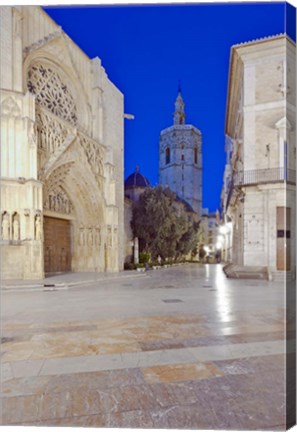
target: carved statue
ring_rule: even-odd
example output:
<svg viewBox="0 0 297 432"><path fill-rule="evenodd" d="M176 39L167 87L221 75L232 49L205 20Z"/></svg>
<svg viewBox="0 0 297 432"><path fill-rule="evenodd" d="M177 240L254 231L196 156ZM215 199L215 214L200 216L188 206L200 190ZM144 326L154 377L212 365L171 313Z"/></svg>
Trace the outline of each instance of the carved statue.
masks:
<svg viewBox="0 0 297 432"><path fill-rule="evenodd" d="M79 229L79 245L82 245L80 246L84 245L84 228L82 224Z"/></svg>
<svg viewBox="0 0 297 432"><path fill-rule="evenodd" d="M19 222L17 218L15 217L13 221L13 240L18 241L19 239Z"/></svg>
<svg viewBox="0 0 297 432"><path fill-rule="evenodd" d="M10 238L10 228L9 217L7 213L6 212L3 216L2 221L2 239L5 240L9 240Z"/></svg>
<svg viewBox="0 0 297 432"><path fill-rule="evenodd" d="M101 244L101 240L100 227L98 226L96 227L96 231L95 244L98 246L102 245Z"/></svg>
<svg viewBox="0 0 297 432"><path fill-rule="evenodd" d="M107 240L109 246L112 246L112 236L111 227L108 227L108 231Z"/></svg>
<svg viewBox="0 0 297 432"><path fill-rule="evenodd" d="M35 218L35 240L41 240L41 219L40 215L37 215Z"/></svg>
<svg viewBox="0 0 297 432"><path fill-rule="evenodd" d="M89 227L88 236L88 243L89 245L93 245L93 232L92 227Z"/></svg>

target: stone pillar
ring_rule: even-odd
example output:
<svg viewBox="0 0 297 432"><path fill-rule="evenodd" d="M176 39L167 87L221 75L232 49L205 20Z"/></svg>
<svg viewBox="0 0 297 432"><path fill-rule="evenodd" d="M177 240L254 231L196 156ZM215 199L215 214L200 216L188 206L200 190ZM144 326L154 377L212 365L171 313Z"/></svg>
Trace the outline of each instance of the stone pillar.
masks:
<svg viewBox="0 0 297 432"><path fill-rule="evenodd" d="M137 237L135 237L134 240L134 264L138 264L139 262L139 242Z"/></svg>

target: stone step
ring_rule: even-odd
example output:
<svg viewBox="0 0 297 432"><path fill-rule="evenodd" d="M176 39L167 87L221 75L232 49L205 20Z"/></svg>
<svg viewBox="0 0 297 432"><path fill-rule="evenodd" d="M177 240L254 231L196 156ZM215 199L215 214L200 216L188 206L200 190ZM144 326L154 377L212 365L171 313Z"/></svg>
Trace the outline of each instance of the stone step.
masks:
<svg viewBox="0 0 297 432"><path fill-rule="evenodd" d="M295 277L293 272L291 271L286 272L284 271L274 271L272 272L271 273L271 280L278 282L290 282L295 280Z"/></svg>
<svg viewBox="0 0 297 432"><path fill-rule="evenodd" d="M252 266L241 266L230 263L228 263L223 269L224 272L228 278L245 279L254 279L267 280L268 278L268 274L267 269L266 267Z"/></svg>

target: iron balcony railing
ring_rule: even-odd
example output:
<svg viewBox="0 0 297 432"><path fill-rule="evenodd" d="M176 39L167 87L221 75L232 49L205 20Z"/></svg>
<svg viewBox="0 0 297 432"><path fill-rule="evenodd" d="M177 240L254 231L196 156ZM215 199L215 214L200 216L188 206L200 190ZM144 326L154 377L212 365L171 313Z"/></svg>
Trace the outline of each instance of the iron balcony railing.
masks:
<svg viewBox="0 0 297 432"><path fill-rule="evenodd" d="M296 184L296 170L290 169L283 167L278 167L276 168L265 169L251 170L244 170L234 173L229 182L227 189L227 193L226 208L228 208L229 204L234 188L240 186L247 186L251 185L273 183L282 182L286 182L292 184Z"/></svg>
<svg viewBox="0 0 297 432"><path fill-rule="evenodd" d="M236 172L233 176L233 180L234 186L248 185L268 183L282 182L286 182L296 184L296 171L294 170L283 167L279 167L275 168L264 169L250 170L245 170Z"/></svg>

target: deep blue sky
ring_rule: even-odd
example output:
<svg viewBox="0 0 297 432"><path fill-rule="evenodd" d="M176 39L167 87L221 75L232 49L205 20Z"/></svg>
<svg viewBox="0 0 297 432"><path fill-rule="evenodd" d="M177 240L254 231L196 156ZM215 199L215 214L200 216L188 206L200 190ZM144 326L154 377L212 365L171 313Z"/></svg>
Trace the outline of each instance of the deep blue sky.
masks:
<svg viewBox="0 0 297 432"><path fill-rule="evenodd" d="M173 123L174 102L177 95L178 81L181 80L182 94L185 102L186 122L194 125L201 130L203 137L203 207L213 211L220 206L220 196L225 161L224 144L224 127L230 47L235 44L266 36L285 32L285 3L168 5L146 6L52 7L43 8L82 49L91 58L100 57L109 77L125 95L125 112L135 114L135 120L125 120L125 178L139 165L142 173L147 176L153 186L158 183L158 148L160 131Z"/></svg>

